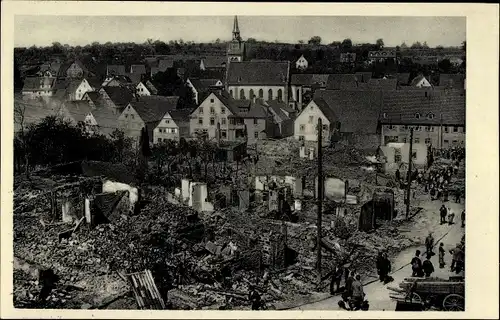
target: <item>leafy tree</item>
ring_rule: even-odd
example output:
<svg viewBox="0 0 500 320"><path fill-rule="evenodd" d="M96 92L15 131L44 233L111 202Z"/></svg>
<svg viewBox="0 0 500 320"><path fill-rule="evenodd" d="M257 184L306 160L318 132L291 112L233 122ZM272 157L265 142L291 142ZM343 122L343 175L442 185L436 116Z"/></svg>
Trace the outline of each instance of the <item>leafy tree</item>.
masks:
<svg viewBox="0 0 500 320"><path fill-rule="evenodd" d="M301 45L304 44L304 40L299 40L298 43L299 44Z"/></svg>
<svg viewBox="0 0 500 320"><path fill-rule="evenodd" d="M255 38L249 38L245 41L248 43L254 44L258 42L257 41Z"/></svg>
<svg viewBox="0 0 500 320"><path fill-rule="evenodd" d="M23 87L23 80L21 76L21 72L20 71L19 66L16 59L14 61L14 90L17 91L21 90Z"/></svg>
<svg viewBox="0 0 500 320"><path fill-rule="evenodd" d="M352 40L348 38L342 41L341 46L342 48L348 50L352 48Z"/></svg>
<svg viewBox="0 0 500 320"><path fill-rule="evenodd" d="M424 41L423 45L422 43L422 48L426 48L425 49L429 48L429 47L426 41Z"/></svg>
<svg viewBox="0 0 500 320"><path fill-rule="evenodd" d="M450 71L452 67L452 65L449 59L442 59L438 64L439 69L441 73L450 73Z"/></svg>
<svg viewBox="0 0 500 320"><path fill-rule="evenodd" d="M315 45L320 45L322 40L320 36L313 36L308 42L308 44Z"/></svg>
<svg viewBox="0 0 500 320"><path fill-rule="evenodd" d="M422 44L418 41L414 42L411 46L411 48L420 49L422 48Z"/></svg>
<svg viewBox="0 0 500 320"><path fill-rule="evenodd" d="M377 49L382 49L384 46L384 42L382 38L376 40L376 46L379 48Z"/></svg>
<svg viewBox="0 0 500 320"><path fill-rule="evenodd" d="M400 47L403 49L407 49L408 47L406 43L404 42L403 42Z"/></svg>

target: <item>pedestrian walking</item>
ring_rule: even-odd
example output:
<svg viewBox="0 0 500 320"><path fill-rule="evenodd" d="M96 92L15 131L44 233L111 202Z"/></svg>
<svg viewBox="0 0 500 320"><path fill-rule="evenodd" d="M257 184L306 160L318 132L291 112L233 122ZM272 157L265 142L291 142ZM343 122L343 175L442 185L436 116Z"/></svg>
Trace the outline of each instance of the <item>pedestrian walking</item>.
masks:
<svg viewBox="0 0 500 320"><path fill-rule="evenodd" d="M461 227L464 228L465 226L465 210L463 210L461 214Z"/></svg>
<svg viewBox="0 0 500 320"><path fill-rule="evenodd" d="M459 188L458 187L455 191L455 203L460 203L461 197L461 192Z"/></svg>
<svg viewBox="0 0 500 320"><path fill-rule="evenodd" d="M261 297L259 293L253 285L251 285L249 289L250 289L249 297L250 303L251 301L252 310L257 310L261 309L262 305L262 302Z"/></svg>
<svg viewBox="0 0 500 320"><path fill-rule="evenodd" d="M425 240L426 250L426 254L430 254L433 255L434 238L432 232L430 232L428 236L427 236Z"/></svg>
<svg viewBox="0 0 500 320"><path fill-rule="evenodd" d="M440 209L440 223L441 225L445 223L446 223L447 211L446 207L443 205L445 204L443 204Z"/></svg>
<svg viewBox="0 0 500 320"><path fill-rule="evenodd" d="M444 260L445 251L444 248L444 243L441 242L439 248L439 266L441 269L444 268L445 264L446 264Z"/></svg>
<svg viewBox="0 0 500 320"><path fill-rule="evenodd" d="M399 169L397 169L395 173L396 180L399 181L401 177L401 175Z"/></svg>
<svg viewBox="0 0 500 320"><path fill-rule="evenodd" d="M450 250L451 255L452 253L452 257L451 272L453 272L460 273L463 267L463 256L462 247L460 243L458 243L454 249Z"/></svg>
<svg viewBox="0 0 500 320"><path fill-rule="evenodd" d="M383 257L382 252L379 251L377 256L376 265L377 273L379 276L380 281L383 281L383 278L381 272L383 261Z"/></svg>
<svg viewBox="0 0 500 320"><path fill-rule="evenodd" d="M431 276L431 274L435 271L432 262L430 261L431 257L431 255L429 254L427 254L426 259L423 263L422 268L424 273L427 278Z"/></svg>
<svg viewBox="0 0 500 320"><path fill-rule="evenodd" d="M443 190L441 184L438 186L437 195L437 199L440 200L441 200L443 194Z"/></svg>
<svg viewBox="0 0 500 320"><path fill-rule="evenodd" d="M420 250L417 250L415 255L412 259L411 261L412 271L412 277L418 277L422 276L422 262L420 258L419 257L421 253Z"/></svg>
<svg viewBox="0 0 500 320"><path fill-rule="evenodd" d="M448 209L448 223L449 225L453 225L454 217L455 215L450 206Z"/></svg>

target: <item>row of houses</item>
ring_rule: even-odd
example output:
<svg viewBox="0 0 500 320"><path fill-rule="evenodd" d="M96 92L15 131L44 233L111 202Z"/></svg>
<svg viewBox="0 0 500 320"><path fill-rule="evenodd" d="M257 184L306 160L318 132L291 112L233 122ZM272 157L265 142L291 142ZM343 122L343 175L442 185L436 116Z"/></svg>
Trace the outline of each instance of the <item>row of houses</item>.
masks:
<svg viewBox="0 0 500 320"><path fill-rule="evenodd" d="M453 89L438 91L364 90L318 90L311 101L299 113L282 101L274 100L266 101L260 98L246 99L234 99L229 92L220 89L210 92L195 109L180 109L178 97L150 96L137 96L123 87L105 87L98 91L85 93L82 100L65 102L58 106L52 102L52 107L40 106L27 108L27 119L40 119L48 115L61 115L75 124L83 123L89 132L99 132L108 136L116 129L123 131L126 136L136 139L140 136L141 128L147 128L152 145L170 140L205 138L209 140L257 142L262 139L292 137L300 141L317 142L317 128L318 118L322 118L324 139L326 143L341 140L362 147L371 148L393 142L409 142L410 127L414 129L413 142L430 145L439 148L463 145L465 141L465 97L462 91Z"/></svg>

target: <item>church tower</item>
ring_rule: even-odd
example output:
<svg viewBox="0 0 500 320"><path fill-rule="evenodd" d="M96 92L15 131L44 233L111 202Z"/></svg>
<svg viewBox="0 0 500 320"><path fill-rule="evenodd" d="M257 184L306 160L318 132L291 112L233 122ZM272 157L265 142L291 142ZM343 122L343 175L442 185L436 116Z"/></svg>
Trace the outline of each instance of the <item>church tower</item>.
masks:
<svg viewBox="0 0 500 320"><path fill-rule="evenodd" d="M245 44L242 40L240 34L237 16L235 16L234 19L232 35L232 40L229 42L227 54L228 58L228 64L235 61L238 62L243 61L245 52Z"/></svg>

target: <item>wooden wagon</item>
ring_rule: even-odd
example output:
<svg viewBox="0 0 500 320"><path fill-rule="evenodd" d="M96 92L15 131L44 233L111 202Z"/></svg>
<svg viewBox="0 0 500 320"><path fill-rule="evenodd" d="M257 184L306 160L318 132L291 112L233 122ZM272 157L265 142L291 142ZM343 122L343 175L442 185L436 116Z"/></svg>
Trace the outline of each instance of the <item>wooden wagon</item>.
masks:
<svg viewBox="0 0 500 320"><path fill-rule="evenodd" d="M399 288L387 288L390 290L398 293L398 295L391 295L390 297L395 300L401 305L411 306L413 308L424 310L431 308L437 308L446 311L465 311L465 283L463 277L450 277L449 279L435 278L407 278L399 284Z"/></svg>

